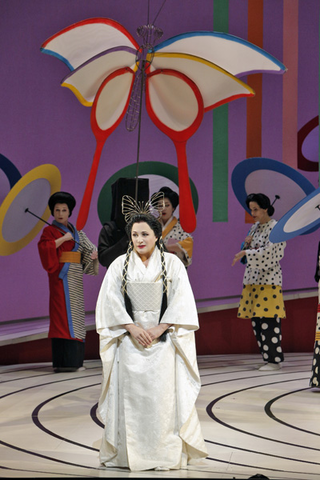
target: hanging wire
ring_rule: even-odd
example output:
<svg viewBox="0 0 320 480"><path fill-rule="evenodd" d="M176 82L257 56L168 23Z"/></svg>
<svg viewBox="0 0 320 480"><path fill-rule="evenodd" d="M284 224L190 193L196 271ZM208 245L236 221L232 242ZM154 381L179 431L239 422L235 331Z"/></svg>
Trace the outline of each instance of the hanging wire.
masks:
<svg viewBox="0 0 320 480"><path fill-rule="evenodd" d="M164 6L164 5L166 2L166 0L164 0L162 5L159 10L152 24L154 25L156 20L159 15L161 11Z"/></svg>
<svg viewBox="0 0 320 480"><path fill-rule="evenodd" d="M163 31L161 29L148 24L138 27L137 32L138 36L143 37L143 43L137 51L136 60L137 71L136 71L128 108L126 115L126 129L129 131L133 131L138 124L143 93L143 88L145 84L145 72L148 66L152 63L153 57L153 48L156 41L163 35Z"/></svg>
<svg viewBox="0 0 320 480"><path fill-rule="evenodd" d="M145 80L146 76L145 71L152 62L155 42L163 35L163 31L159 28L155 27L155 22L166 2L166 0L164 0L152 24L150 24L150 0L148 0L147 21L147 25L140 26L137 30L138 36L142 37L144 41L137 52L136 59L137 70L135 76L128 108L126 115L126 129L129 131L133 131L138 124L138 139L137 152L136 171L135 194L135 199L137 202L138 194L139 159L140 151L141 125L142 107L142 102L145 85Z"/></svg>
<svg viewBox="0 0 320 480"><path fill-rule="evenodd" d="M138 201L138 188L139 168L139 164L140 148L141 128L141 124L142 100L144 85L144 76L142 76L140 94L140 107L139 111L138 130L138 137L137 152L136 171L135 192L135 200Z"/></svg>

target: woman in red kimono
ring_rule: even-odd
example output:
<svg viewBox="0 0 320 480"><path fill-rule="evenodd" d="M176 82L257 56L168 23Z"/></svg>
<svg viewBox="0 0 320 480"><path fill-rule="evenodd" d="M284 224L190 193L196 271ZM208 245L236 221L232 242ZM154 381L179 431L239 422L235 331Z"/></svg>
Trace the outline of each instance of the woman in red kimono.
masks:
<svg viewBox="0 0 320 480"><path fill-rule="evenodd" d="M68 371L76 371L83 368L85 338L86 334L83 286L83 274L97 275L99 267L96 247L92 244L83 231L79 231L68 221L76 202L73 196L66 192L57 192L50 197L48 204L54 219L53 223L43 230L38 246L42 266L47 271L49 279L50 302L49 306L50 316L49 338L51 338L53 367L55 372Z"/></svg>

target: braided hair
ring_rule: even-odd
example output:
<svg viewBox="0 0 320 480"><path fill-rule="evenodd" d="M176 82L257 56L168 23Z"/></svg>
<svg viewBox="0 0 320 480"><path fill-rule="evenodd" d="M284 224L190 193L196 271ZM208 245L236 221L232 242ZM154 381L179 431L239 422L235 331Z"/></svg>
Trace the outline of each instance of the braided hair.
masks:
<svg viewBox="0 0 320 480"><path fill-rule="evenodd" d="M159 248L161 260L162 293L162 299L159 320L159 324L167 307L167 289L168 291L167 275L164 252L165 248L162 238L162 227L160 223L153 215L147 214L138 214L133 216L126 226L126 233L131 240L131 232L134 223L140 223L144 222L147 223L154 233L157 238L156 245ZM132 241L130 240L125 259L122 275L121 291L124 297L126 311L134 321L131 301L127 292L127 275L129 262L133 247ZM160 336L160 341L166 341L166 331Z"/></svg>

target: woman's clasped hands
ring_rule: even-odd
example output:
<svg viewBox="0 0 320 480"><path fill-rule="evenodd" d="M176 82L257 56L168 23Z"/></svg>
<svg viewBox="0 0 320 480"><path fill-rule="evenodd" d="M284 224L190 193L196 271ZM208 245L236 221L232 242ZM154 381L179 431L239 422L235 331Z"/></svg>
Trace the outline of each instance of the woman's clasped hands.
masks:
<svg viewBox="0 0 320 480"><path fill-rule="evenodd" d="M124 326L126 329L134 339L144 347L150 346L152 342L160 337L167 329L169 325L167 324L159 324L147 330L144 329L138 325L132 324L128 324Z"/></svg>

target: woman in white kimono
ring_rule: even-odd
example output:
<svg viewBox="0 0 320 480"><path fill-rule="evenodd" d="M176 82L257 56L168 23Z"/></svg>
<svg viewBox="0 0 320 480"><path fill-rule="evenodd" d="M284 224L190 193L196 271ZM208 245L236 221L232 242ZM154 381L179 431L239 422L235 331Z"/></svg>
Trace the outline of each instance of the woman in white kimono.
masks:
<svg viewBox="0 0 320 480"><path fill-rule="evenodd" d="M199 328L195 301L184 265L178 257L164 252L159 221L150 214L141 214L133 217L127 226L127 233L131 240L127 254L119 257L110 265L102 284L97 302L96 315L97 330L100 336L100 353L103 365L103 379L98 414L105 426L100 451L100 462L107 467L126 467L133 471L178 469L198 459L205 458L207 454L195 405L200 388L200 381L196 357L194 331Z"/></svg>

